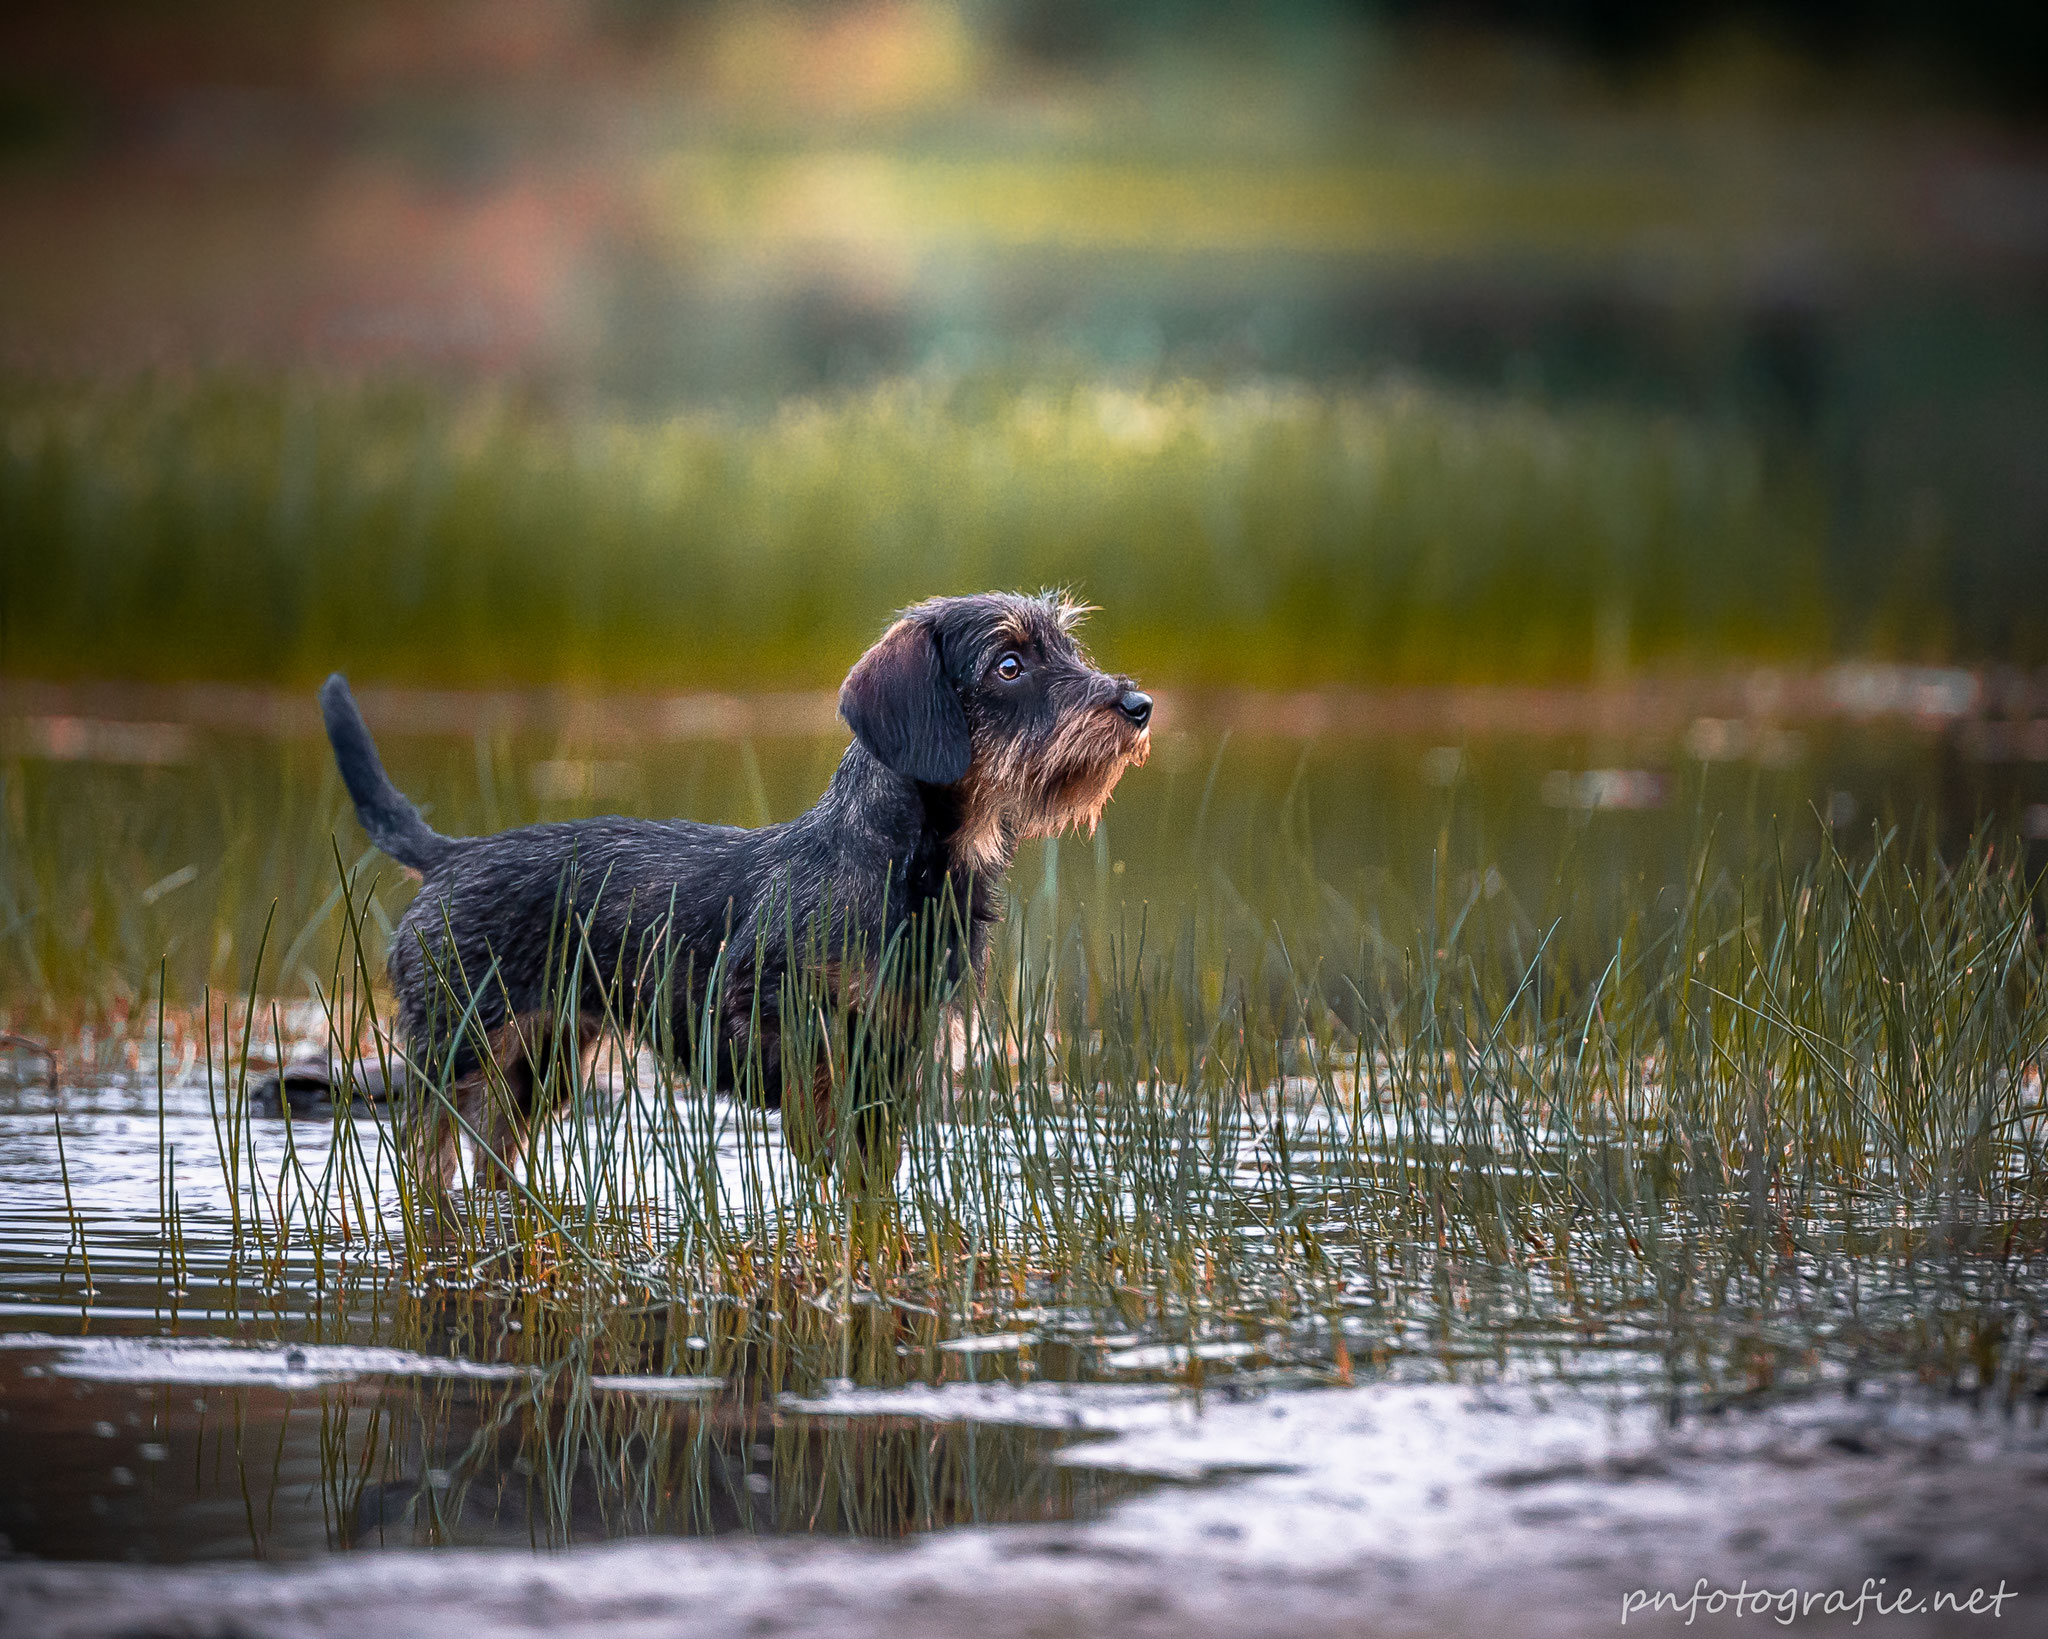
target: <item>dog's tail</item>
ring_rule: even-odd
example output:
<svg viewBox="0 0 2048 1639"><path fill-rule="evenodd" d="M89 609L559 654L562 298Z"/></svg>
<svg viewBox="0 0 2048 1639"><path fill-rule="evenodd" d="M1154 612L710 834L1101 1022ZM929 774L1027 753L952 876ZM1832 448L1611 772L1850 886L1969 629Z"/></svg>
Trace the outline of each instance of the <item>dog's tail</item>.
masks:
<svg viewBox="0 0 2048 1639"><path fill-rule="evenodd" d="M431 830L414 806L392 784L343 675L332 674L320 691L322 714L342 778L353 800L358 819L374 844L405 868L423 875L448 856L458 843Z"/></svg>

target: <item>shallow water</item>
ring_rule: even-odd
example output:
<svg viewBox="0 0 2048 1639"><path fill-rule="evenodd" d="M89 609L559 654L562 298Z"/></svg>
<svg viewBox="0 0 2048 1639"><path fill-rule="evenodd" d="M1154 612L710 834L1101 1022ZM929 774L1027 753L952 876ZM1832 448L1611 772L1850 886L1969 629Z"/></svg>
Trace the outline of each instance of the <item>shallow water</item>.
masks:
<svg viewBox="0 0 2048 1639"><path fill-rule="evenodd" d="M1730 1405L1796 1404L1918 1374L2010 1415L2048 1376L2039 1260L2004 1258L1968 1221L1909 1223L1817 1188L1773 1222L1784 1253L1740 1255L1679 1223L1662 1265L1588 1245L1510 1264L1386 1230L1307 1081L1279 1082L1204 1185L1252 1282L1203 1316L1112 1291L995 1290L846 1312L828 1290L787 1316L637 1265L601 1314L564 1302L556 1273L528 1262L446 1259L406 1244L386 1135L374 1120L249 1120L216 1041L210 1077L189 1025L166 1034L161 1082L151 1038L64 1042L54 1091L34 1054L0 1060L0 1525L12 1553L48 1560L302 1559L388 1547L561 1547L643 1536L895 1536L1001 1523L1129 1532L1138 1496L1163 1484L1219 1487L1197 1513L1215 1553L1270 1552L1360 1453L1323 1427L1332 1405L1407 1406L1442 1390L1508 1395L1476 1422L1445 1412L1475 1465L1547 1474L1544 1441L1612 1415L1636 1430L1700 1428ZM1791 761L1688 765L1674 746L1503 743L1458 751L1407 741L1327 752L1292 744L1179 744L1131 782L1093 842L1031 849L1017 867L1012 925L1102 931L1144 904L1198 907L1224 944L1278 924L1294 951L1423 926L1441 896L1556 907L1562 869L1595 928L1676 880L1710 813L1730 859L1778 824L1809 848L1812 814L1943 813L1952 762L1939 742L1896 727L1813 731ZM64 825L118 807L137 831L85 873L10 836L10 888L84 924L106 969L158 939L207 972L251 958L275 898L269 960L288 994L332 964L332 791L306 747L241 740L209 769L9 765L17 806ZM831 746L699 747L654 768L639 809L751 821L794 810L830 769ZM576 748L400 741L392 761L453 830L560 812L521 771ZM772 1121L682 1090L674 1099L731 1216L764 1223L817 1210ZM919 1139L926 1175L1014 1191L1023 1157L950 1118ZM1565 1463L1586 1495L1531 1536L1586 1548L1612 1518L1600 1490L1628 1477L1582 1452ZM280 1006L253 1030L255 1065L321 1040L318 1012ZM1289 1245L1312 1230L1330 1301L1304 1309ZM2008 819L2023 818L2043 770L1999 764ZM613 1093L641 1122L670 1094L641 1080ZM664 1184L619 1175L611 1189L671 1210ZM1416 1478L1440 1437L1400 1425ZM1423 1130L1455 1177L1462 1130ZM567 1137L544 1164L567 1177L588 1160ZM1584 783L1603 760L1656 778ZM1137 1181L1115 1181L1117 1210L1143 1215ZM1376 1536L1382 1515L1364 1507L1347 1542Z"/></svg>
<svg viewBox="0 0 2048 1639"><path fill-rule="evenodd" d="M626 1537L809 1533L889 1537L953 1525L1085 1520L1135 1487L1131 1479L1047 1462L1072 1436L1025 1427L918 1421L899 1416L818 1417L765 1404L717 1380L593 1378L566 1385L547 1373L452 1371L447 1361L322 1345L122 1349L118 1341L17 1333L0 1341L7 1482L0 1490L0 1524L13 1552L38 1558L175 1562L215 1559L294 1559L336 1550L431 1546L556 1548Z"/></svg>
<svg viewBox="0 0 2048 1639"><path fill-rule="evenodd" d="M8 1205L0 1258L0 1528L13 1552L41 1557L141 1559L272 1558L391 1544L556 1545L620 1536L809 1531L889 1536L956 1523L1084 1518L1129 1485L1047 1465L1056 1435L866 1420L855 1430L780 1410L742 1377L540 1368L523 1362L511 1306L485 1304L442 1325L421 1314L421 1285L389 1246L319 1247L273 1230L267 1253L238 1250L219 1126L200 1077L164 1089L121 1077L87 1089L0 1091L0 1186ZM322 1176L338 1127L326 1122L250 1122L239 1203L251 1231L278 1208L277 1179ZM160 1230L166 1184L176 1188L178 1244ZM395 1349L378 1340L407 1327L436 1353ZM374 1156L380 1132L365 1120L341 1124ZM395 1221L400 1211L387 1173L380 1208Z"/></svg>
<svg viewBox="0 0 2048 1639"><path fill-rule="evenodd" d="M1201 1408L1288 1403L1338 1384L1521 1384L1573 1402L1686 1422L1762 1383L1794 1399L1897 1370L1870 1351L1889 1332L1979 1303L2008 1314L2040 1299L2024 1272L1913 1266L1879 1248L1782 1271L1774 1298L1681 1317L1589 1262L1571 1278L1381 1246L1377 1265L1331 1221L1324 1251L1352 1270L1335 1332L1315 1316L1188 1333L1107 1305L986 1302L970 1317L900 1315L860 1352L865 1391L834 1379L844 1355L753 1306L700 1302L651 1274L647 1301L569 1318L524 1302L520 1283L423 1264L387 1232L402 1218L374 1119L246 1121L231 1183L222 1158L224 1089L191 1070L158 1095L152 1075L0 1090L0 1182L8 1206L0 1257L0 1528L12 1552L37 1558L130 1560L287 1559L394 1546L559 1547L623 1538L734 1534L896 1536L967 1525L1083 1522L1158 1480L1226 1482L1267 1462L1239 1416L1200 1432ZM340 1138L387 1187L351 1196L386 1232L347 1245L307 1240L291 1195L325 1176ZM1272 1128L1247 1133L1235 1169L1247 1188L1317 1187L1332 1214L1345 1206L1322 1175L1326 1109L1294 1107L1285 1168L1276 1167ZM746 1211L782 1144L774 1125L709 1104L728 1207ZM1195 1411L1175 1450L1132 1463L1076 1442ZM2048 1381L2048 1340L2021 1334L2006 1382ZM1817 1221L1812 1236L1841 1244L1840 1224ZM175 1185L174 1235L160 1230Z"/></svg>

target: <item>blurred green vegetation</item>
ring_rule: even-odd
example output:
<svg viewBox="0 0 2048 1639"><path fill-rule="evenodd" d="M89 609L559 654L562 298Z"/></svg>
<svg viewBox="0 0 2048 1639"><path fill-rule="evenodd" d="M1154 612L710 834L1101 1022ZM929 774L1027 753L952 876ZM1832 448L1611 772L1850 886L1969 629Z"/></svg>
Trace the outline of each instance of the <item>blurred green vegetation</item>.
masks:
<svg viewBox="0 0 2048 1639"><path fill-rule="evenodd" d="M1315 743L1253 734L1193 734L1165 723L1148 765L1126 777L1094 836L1026 844L1011 874L1008 934L1026 946L1070 934L1099 956L1127 917L1149 919L1156 940L1194 939L1190 954L1206 972L1350 963L1362 948L1398 948L1422 925L1479 905L1513 914L1524 955L1568 914L1577 972L1597 973L1634 919L1670 902L1703 857L1726 879L1813 861L1825 835L1813 815L1857 816L1836 833L1853 850L1876 824L1902 826L1956 856L1967 848L1980 815L2012 828L2032 804L2048 804L2048 764L2004 765L2008 785L1955 792L1952 759L1923 734L1895 727L1840 725L1794 736L1790 761L1699 761L1681 746L1519 735L1477 739L1450 759L1425 736ZM297 998L322 985L344 935L338 862L359 873L372 972L411 886L362 836L323 738L196 732L185 761L145 767L0 754L0 1028L64 1037L82 1023L113 1031L166 986L173 1006L195 1006L206 989L239 995L269 927L264 986ZM844 749L845 736L656 742L595 747L572 729L557 733L383 734L380 745L394 779L440 829L458 836L614 812L753 826L797 815L817 799ZM1556 807L1545 794L1557 770L1581 770L1630 755L1670 773L1664 806L1641 810ZM563 769L591 776L580 792L555 777Z"/></svg>
<svg viewBox="0 0 2048 1639"><path fill-rule="evenodd" d="M1829 508L1814 475L1734 429L1673 415L1599 407L1560 409L1397 384L1345 390L1273 385L1119 387L904 378L853 396L792 402L762 419L702 411L646 420L549 410L515 394L221 376L84 387L13 381L0 389L1 670L13 676L248 679L300 686L339 666L359 677L454 685L565 682L655 688L831 684L898 605L940 592L1063 583L1103 607L1094 634L1114 662L1157 682L1293 683L1597 677L1640 666L1818 654L1846 633L1822 586Z"/></svg>

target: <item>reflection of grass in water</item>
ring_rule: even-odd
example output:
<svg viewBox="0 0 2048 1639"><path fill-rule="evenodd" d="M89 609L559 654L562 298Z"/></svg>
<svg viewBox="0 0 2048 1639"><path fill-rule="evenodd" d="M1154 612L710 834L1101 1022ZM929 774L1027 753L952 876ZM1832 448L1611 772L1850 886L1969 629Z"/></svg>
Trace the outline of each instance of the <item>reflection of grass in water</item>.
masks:
<svg viewBox="0 0 2048 1639"><path fill-rule="evenodd" d="M1598 410L1560 412L1413 390L1157 389L897 385L749 423L703 413L655 422L540 414L502 397L454 402L423 391L218 380L188 385L5 389L0 472L6 667L17 674L314 678L338 663L363 674L458 682L579 677L652 686L834 681L895 605L938 591L1067 581L1104 606L1096 637L1106 656L1157 681L1580 675L1636 660L1811 648L1826 639L1815 572L1825 522L1811 485L1772 467L1740 436L1681 420Z"/></svg>
<svg viewBox="0 0 2048 1639"><path fill-rule="evenodd" d="M409 1384L387 1390L371 1408L340 1402L329 1411L333 1442L355 1448L330 1477L350 1545L561 1543L653 1534L842 1533L886 1537L965 1524L1072 1519L1136 1488L1133 1481L1055 1466L1046 1459L1060 1441L1031 1429L929 1425L903 1418L808 1418L729 1396L676 1401L605 1392L572 1369L517 1388Z"/></svg>

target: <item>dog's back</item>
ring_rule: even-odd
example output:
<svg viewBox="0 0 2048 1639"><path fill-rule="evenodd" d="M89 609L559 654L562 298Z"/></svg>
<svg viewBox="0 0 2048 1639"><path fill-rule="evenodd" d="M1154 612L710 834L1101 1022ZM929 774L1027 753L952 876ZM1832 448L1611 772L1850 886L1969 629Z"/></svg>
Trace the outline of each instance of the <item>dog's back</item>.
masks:
<svg viewBox="0 0 2048 1639"><path fill-rule="evenodd" d="M681 952L684 971L700 981L733 932L751 950L755 902L771 877L756 859L788 825L749 831L723 825L610 818L534 825L478 837L449 837L434 831L389 778L344 677L336 673L319 695L336 761L366 833L379 849L422 880L422 889L400 921L389 957L402 1032L412 1047L437 1053L453 1021L467 1012L485 1032L529 1011L558 1005L551 992L566 975L579 974L584 1006L602 1012L610 985L612 1005L630 1010L639 984ZM457 1065L469 1068L475 1053L465 1047Z"/></svg>
<svg viewBox="0 0 2048 1639"><path fill-rule="evenodd" d="M477 1021L488 1030L517 1012L560 1005L555 990L572 977L588 1010L631 1015L645 983L659 974L674 985L688 976L701 983L718 951L734 931L751 950L751 919L760 884L755 858L782 827L759 832L693 822L605 818L535 825L451 843L400 920L389 958L404 1030L413 1039L425 1038L429 1011L459 1014L473 1007Z"/></svg>

